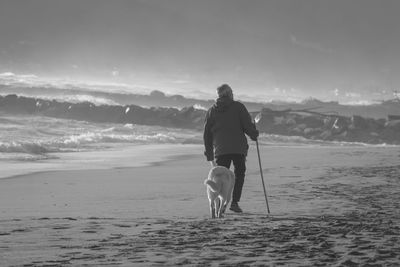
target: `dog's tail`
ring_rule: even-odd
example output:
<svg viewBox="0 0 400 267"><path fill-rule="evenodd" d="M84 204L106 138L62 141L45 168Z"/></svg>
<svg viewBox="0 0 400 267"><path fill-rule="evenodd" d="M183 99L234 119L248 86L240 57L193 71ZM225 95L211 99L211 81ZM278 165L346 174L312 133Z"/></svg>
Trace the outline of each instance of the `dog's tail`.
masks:
<svg viewBox="0 0 400 267"><path fill-rule="evenodd" d="M211 190L211 191L216 192L218 192L218 188L217 184L213 181L209 179L206 179L204 182L204 184L208 186Z"/></svg>

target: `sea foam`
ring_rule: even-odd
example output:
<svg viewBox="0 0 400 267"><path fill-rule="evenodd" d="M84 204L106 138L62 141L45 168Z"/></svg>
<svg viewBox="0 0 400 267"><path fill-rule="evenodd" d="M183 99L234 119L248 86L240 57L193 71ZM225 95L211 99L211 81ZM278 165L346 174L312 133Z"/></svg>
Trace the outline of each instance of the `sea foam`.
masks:
<svg viewBox="0 0 400 267"><path fill-rule="evenodd" d="M7 154L12 158L16 158L16 154L28 154L30 158L34 159L34 155L41 159L48 153L63 152L92 151L103 149L109 145L122 143L134 145L157 144L197 144L201 143L201 135L199 131L176 129L158 126L149 126L129 124L92 123L88 122L37 116L3 116L0 120L0 153L2 153L2 159L7 158Z"/></svg>

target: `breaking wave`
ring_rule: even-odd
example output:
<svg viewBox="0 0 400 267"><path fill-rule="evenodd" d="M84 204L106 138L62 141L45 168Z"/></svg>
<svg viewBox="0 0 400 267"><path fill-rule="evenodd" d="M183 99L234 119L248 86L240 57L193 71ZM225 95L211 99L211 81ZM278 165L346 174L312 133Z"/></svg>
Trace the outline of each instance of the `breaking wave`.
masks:
<svg viewBox="0 0 400 267"><path fill-rule="evenodd" d="M399 147L399 145L389 144L384 143L380 144L370 144L359 142L332 141L307 139L301 136L290 136L270 134L261 133L259 137L259 145L294 146L322 146L320 147L328 146L332 147L333 146L343 146L348 147L352 146L359 147Z"/></svg>
<svg viewBox="0 0 400 267"><path fill-rule="evenodd" d="M12 154L18 153L41 156L51 153L60 152L72 152L103 149L112 144L119 144L123 143L130 144L198 144L202 141L200 132L156 126L147 126L131 124L125 124L91 123L80 121L52 118L37 116L2 116L0 120L0 154L3 154L1 158L5 158L4 154Z"/></svg>

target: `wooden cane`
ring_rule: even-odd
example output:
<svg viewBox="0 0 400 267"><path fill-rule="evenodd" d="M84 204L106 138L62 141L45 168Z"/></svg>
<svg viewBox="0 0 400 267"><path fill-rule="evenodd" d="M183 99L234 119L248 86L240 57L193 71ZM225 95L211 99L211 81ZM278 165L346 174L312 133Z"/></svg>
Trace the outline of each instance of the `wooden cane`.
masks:
<svg viewBox="0 0 400 267"><path fill-rule="evenodd" d="M262 182L264 193L265 198L267 207L267 211L269 215L270 213L270 211L268 201L265 185L264 181L262 165L261 164L261 159L259 149L258 139L256 139L256 143L258 158L260 171ZM254 124L255 126L255 122L254 120Z"/></svg>

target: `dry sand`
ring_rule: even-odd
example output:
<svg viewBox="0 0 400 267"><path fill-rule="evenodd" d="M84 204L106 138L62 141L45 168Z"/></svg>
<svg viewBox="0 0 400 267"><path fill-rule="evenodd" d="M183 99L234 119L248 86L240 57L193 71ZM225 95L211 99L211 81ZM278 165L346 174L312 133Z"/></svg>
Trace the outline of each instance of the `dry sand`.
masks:
<svg viewBox="0 0 400 267"><path fill-rule="evenodd" d="M400 149L395 147L282 147L262 146L261 153L271 213L267 214L254 146L249 151L247 175L241 205L245 212L239 215L228 211L223 219L209 219L207 198L203 182L210 168L202 155L202 147L190 146L185 156L171 153L174 157L147 166L99 169L41 172L0 180L0 266L175 266L179 265L204 266L400 266Z"/></svg>

